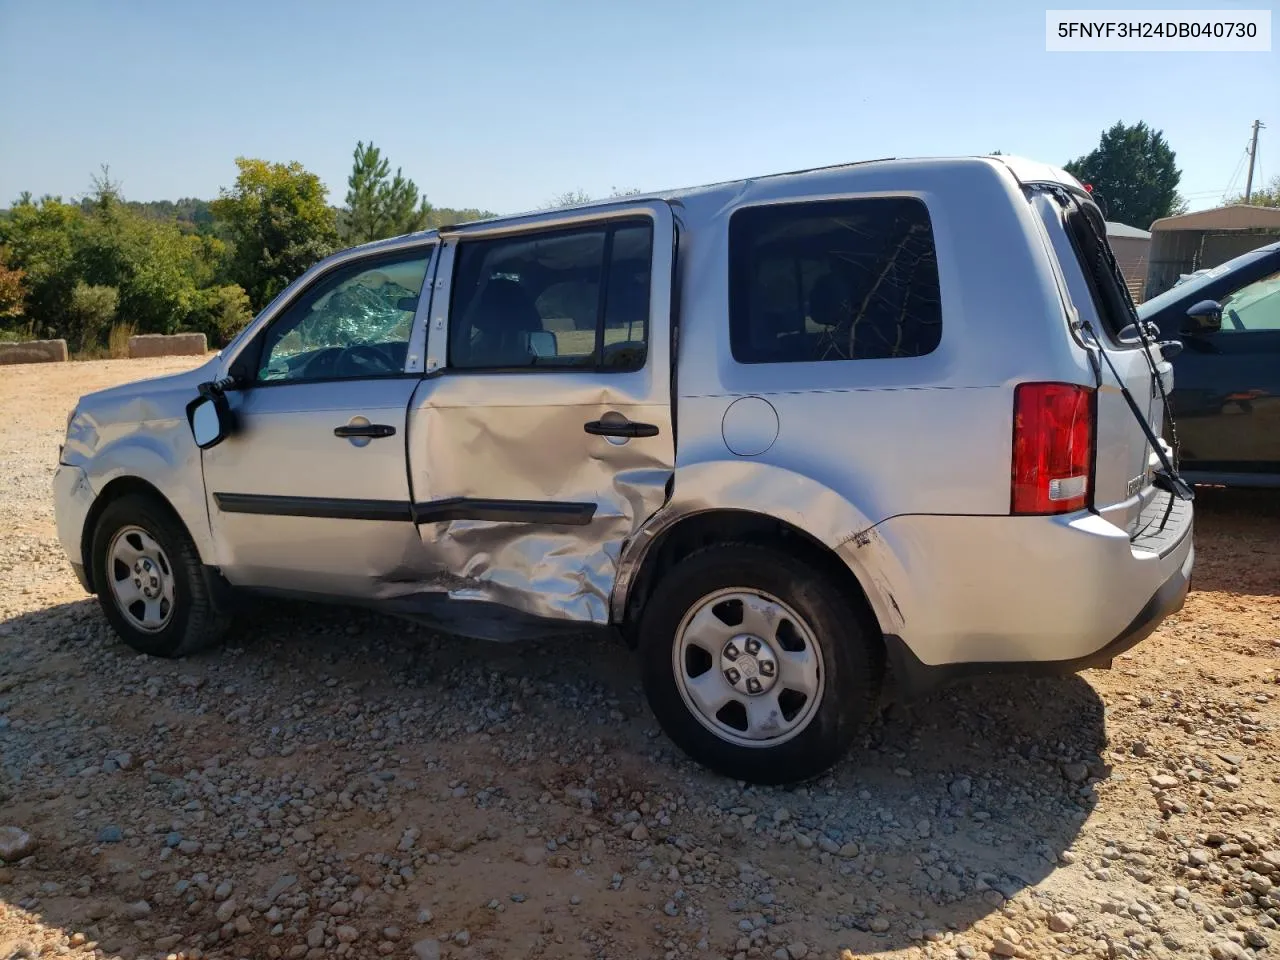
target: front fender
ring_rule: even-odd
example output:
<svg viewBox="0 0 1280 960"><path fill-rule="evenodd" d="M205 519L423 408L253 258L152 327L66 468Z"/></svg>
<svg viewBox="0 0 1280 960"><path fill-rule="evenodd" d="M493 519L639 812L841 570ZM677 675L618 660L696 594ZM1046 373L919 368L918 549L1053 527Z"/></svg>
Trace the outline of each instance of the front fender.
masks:
<svg viewBox="0 0 1280 960"><path fill-rule="evenodd" d="M193 441L186 418L167 418L103 427L104 442L82 466L97 497L114 481L126 478L143 480L158 490L182 520L200 555L208 563L213 554L209 517L205 498L200 450Z"/></svg>
<svg viewBox="0 0 1280 960"><path fill-rule="evenodd" d="M875 522L846 497L812 478L772 463L727 458L677 468L672 497L624 547L611 600L611 616L615 623L624 619L630 589L651 547L673 526L692 515L717 510L736 510L770 517L798 528L836 553L858 579L884 633L898 633L904 620L895 597L895 584L905 582L899 562L875 530Z"/></svg>

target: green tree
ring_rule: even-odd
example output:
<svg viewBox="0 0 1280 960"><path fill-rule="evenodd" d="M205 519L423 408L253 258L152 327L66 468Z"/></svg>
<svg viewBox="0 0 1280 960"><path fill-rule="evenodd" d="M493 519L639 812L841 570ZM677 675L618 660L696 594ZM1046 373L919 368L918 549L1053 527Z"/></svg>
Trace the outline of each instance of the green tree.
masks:
<svg viewBox="0 0 1280 960"><path fill-rule="evenodd" d="M1131 126L1118 122L1101 135L1099 146L1088 154L1065 164L1065 169L1083 182L1093 185L1095 197L1100 198L1108 219L1147 229L1153 221L1186 208L1177 191L1181 176L1174 153L1160 131L1152 130L1144 121Z"/></svg>
<svg viewBox="0 0 1280 960"><path fill-rule="evenodd" d="M226 245L214 237L186 233L174 222L151 219L122 199L118 187L104 170L89 195L73 205L48 196L35 203L24 196L0 223L0 242L6 245L9 266L24 271L23 323L33 336L65 336L81 348L92 347L103 332L99 324L84 320L102 315L100 295L76 293L80 285L89 288L110 288L117 293L113 313L126 323L145 332L173 333L193 323L207 304L201 290L216 285Z"/></svg>
<svg viewBox="0 0 1280 960"><path fill-rule="evenodd" d="M431 209L429 202L422 196L413 180L404 177L399 167L393 177L390 173L389 161L371 141L367 146L361 140L354 151L352 172L348 178L347 206L344 212L343 237L347 243L358 244L426 229Z"/></svg>
<svg viewBox="0 0 1280 960"><path fill-rule="evenodd" d="M224 345L251 321L254 315L247 294L240 286L232 284L212 287L202 290L200 302L189 323L191 329L205 333L210 345L219 347Z"/></svg>
<svg viewBox="0 0 1280 960"><path fill-rule="evenodd" d="M495 218L497 214L493 212L476 208L466 208L462 209L433 207L428 215L425 228L433 228Z"/></svg>
<svg viewBox="0 0 1280 960"><path fill-rule="evenodd" d="M63 203L60 198L46 196L35 202L26 193L11 209L8 217L0 222L0 242L6 246L9 266L24 271L25 298L23 310L25 330L31 335L38 337L58 337L64 333L63 327L72 292L79 274L77 261L86 219L77 206Z"/></svg>
<svg viewBox="0 0 1280 960"><path fill-rule="evenodd" d="M13 268L8 265L8 254L4 248L0 246L0 324L22 317L26 295L25 272L19 268Z"/></svg>
<svg viewBox="0 0 1280 960"><path fill-rule="evenodd" d="M125 203L104 168L103 175L94 181L94 191L81 205L87 208L76 257L77 276L88 284L115 287L119 295L119 316L144 332L173 333L183 328L201 302L198 292L201 280L211 281L212 267L207 261L204 239L184 234L174 222L162 222L149 219Z"/></svg>
<svg viewBox="0 0 1280 960"><path fill-rule="evenodd" d="M1248 203L1250 205L1270 207L1280 207L1280 175L1274 177L1264 186L1255 187L1252 191ZM1237 204L1245 204L1243 192L1232 198L1228 203Z"/></svg>
<svg viewBox="0 0 1280 960"><path fill-rule="evenodd" d="M77 281L72 291L67 311L67 333L74 347L81 351L101 343L116 316L118 301L118 292L114 287L89 285L81 281Z"/></svg>
<svg viewBox="0 0 1280 960"><path fill-rule="evenodd" d="M234 187L222 189L210 206L215 218L223 222L234 249L228 259L228 276L246 292L255 311L262 308L291 281L334 249L338 239L335 212L325 203L327 191L320 179L297 163L282 164L241 157L236 160L239 173Z"/></svg>

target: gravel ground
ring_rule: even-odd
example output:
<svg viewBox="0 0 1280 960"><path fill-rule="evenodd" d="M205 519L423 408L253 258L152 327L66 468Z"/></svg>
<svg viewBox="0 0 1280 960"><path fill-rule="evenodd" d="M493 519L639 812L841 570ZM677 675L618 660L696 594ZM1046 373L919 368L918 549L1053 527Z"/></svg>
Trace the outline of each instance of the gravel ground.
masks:
<svg viewBox="0 0 1280 960"><path fill-rule="evenodd" d="M66 412L82 391L190 365L185 359L8 367L0 374L0 958L55 955L137 958L518 957L717 958L1248 957L1280 954L1280 767L1276 738L1280 617L1280 496L1206 491L1200 501L1196 587L1184 611L1110 671L1054 680L983 680L886 714L848 761L820 781L795 789L755 789L708 774L673 750L644 705L629 652L586 640L510 646L469 643L364 612L276 603L254 605L224 648L180 663L146 659L118 643L74 579L55 539L49 486Z"/></svg>

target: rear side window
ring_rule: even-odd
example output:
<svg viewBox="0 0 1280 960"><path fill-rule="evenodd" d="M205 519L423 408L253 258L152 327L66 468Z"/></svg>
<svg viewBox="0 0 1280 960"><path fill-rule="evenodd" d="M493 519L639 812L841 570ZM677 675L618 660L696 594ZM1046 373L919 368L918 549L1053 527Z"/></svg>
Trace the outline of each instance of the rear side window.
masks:
<svg viewBox="0 0 1280 960"><path fill-rule="evenodd" d="M646 359L652 257L652 224L646 220L613 222L582 228L522 234L494 239L461 242L456 255L449 335L449 362L451 367L478 370L519 370L539 368L627 371L642 369Z"/></svg>
<svg viewBox="0 0 1280 960"><path fill-rule="evenodd" d="M940 341L942 324L935 244L927 209L918 199L902 197L812 202L752 207L737 211L730 220L730 341L734 359L742 363L802 362L917 357L932 353Z"/></svg>

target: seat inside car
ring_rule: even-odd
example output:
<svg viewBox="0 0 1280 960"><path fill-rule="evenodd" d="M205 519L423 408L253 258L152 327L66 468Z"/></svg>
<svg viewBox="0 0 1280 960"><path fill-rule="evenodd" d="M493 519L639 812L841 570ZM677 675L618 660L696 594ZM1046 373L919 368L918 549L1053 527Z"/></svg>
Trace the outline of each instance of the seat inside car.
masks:
<svg viewBox="0 0 1280 960"><path fill-rule="evenodd" d="M466 365L478 367L509 367L530 365L533 358L529 341L529 334L543 330L542 320L534 303L518 282L504 278L489 279L479 296L470 316L471 335Z"/></svg>

